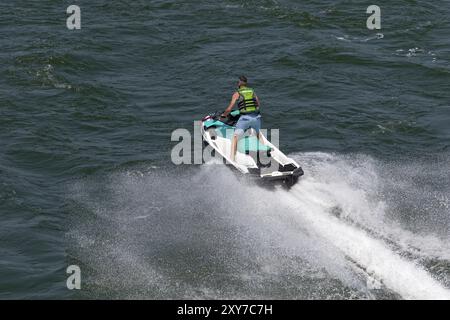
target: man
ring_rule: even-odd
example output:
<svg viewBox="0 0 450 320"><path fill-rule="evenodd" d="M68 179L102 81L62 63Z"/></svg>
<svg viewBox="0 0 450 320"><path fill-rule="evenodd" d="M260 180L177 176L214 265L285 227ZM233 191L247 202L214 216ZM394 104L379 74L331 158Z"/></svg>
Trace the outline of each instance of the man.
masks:
<svg viewBox="0 0 450 320"><path fill-rule="evenodd" d="M261 124L261 117L259 109L260 105L259 99L253 90L246 86L248 82L246 76L240 76L238 83L238 90L233 95L229 105L222 115L222 117L226 117L231 111L236 103L237 102L241 115L236 125L232 141L230 160L235 161L235 155L236 157L238 139L242 136L247 129L252 128L255 130L261 143L264 143L260 132Z"/></svg>

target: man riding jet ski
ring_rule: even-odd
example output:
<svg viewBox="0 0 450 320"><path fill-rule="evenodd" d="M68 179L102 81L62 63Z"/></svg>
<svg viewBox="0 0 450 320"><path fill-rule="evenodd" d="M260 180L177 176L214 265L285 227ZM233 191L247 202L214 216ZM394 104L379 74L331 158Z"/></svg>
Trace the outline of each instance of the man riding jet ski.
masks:
<svg viewBox="0 0 450 320"><path fill-rule="evenodd" d="M236 124L236 128L233 136L231 158L234 162L237 149L237 142L247 129L253 128L262 144L264 144L260 131L261 125L261 117L259 109L260 102L253 89L247 87L247 78L244 76L240 76L238 83L238 90L233 95L230 104L222 115L222 117L227 117L237 102L240 113L240 116Z"/></svg>
<svg viewBox="0 0 450 320"><path fill-rule="evenodd" d="M280 181L284 183L288 186L295 184L303 173L302 168L292 159L286 156L261 133L261 120L259 99L253 90L247 86L247 77L241 76L238 83L238 90L233 95L230 103L226 110L221 114L217 112L204 117L202 121L201 131L205 143L209 145L240 172L254 176L266 181ZM239 110L233 111L232 110L237 101Z"/></svg>

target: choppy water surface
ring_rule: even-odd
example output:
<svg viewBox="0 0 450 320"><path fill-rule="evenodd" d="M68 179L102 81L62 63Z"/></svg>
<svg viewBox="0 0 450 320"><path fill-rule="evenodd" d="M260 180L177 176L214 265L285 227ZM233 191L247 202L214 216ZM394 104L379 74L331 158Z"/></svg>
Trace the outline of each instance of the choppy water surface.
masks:
<svg viewBox="0 0 450 320"><path fill-rule="evenodd" d="M382 30L371 31L366 28L366 4L359 1L121 1L78 1L82 14L82 30L68 31L65 11L71 1L4 1L0 6L0 298L200 298L381 299L450 298L450 95L449 4L445 1L378 1L382 11ZM193 121L212 111L225 109L239 74L247 74L262 103L264 128L280 128L281 149L301 163L306 175L291 191L262 189L239 177L226 167L211 164L177 167L170 163L171 132L179 127L193 130ZM67 291L65 268L73 263L82 267L82 291Z"/></svg>

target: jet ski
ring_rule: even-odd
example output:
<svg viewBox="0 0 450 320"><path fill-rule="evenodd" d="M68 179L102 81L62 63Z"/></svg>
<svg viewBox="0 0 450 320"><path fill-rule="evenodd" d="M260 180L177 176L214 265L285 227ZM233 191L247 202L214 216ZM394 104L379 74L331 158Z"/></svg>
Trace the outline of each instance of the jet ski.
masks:
<svg viewBox="0 0 450 320"><path fill-rule="evenodd" d="M234 132L235 126L240 116L239 110L235 110L229 114L226 118L221 118L221 112L215 112L204 117L201 121L201 131L203 139L205 145L209 145L230 165L243 174L253 177L262 182L279 182L288 187L293 186L304 173L299 164L284 154L263 135L262 136L263 143L259 140L255 130L251 129L246 131L243 137L240 138L237 145L237 152L235 157L235 161L231 161L231 145Z"/></svg>

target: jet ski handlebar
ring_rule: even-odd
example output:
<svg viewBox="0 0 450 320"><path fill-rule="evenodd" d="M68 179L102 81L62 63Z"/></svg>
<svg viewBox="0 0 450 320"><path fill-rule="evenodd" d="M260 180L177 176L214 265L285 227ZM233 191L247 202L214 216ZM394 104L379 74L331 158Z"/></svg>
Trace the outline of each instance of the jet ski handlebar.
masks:
<svg viewBox="0 0 450 320"><path fill-rule="evenodd" d="M223 117L222 118L222 114L225 112L223 111L216 111L204 117L202 120L203 121L209 118L218 121L225 122L232 121L236 121L240 114L239 111L234 111L230 112L227 116Z"/></svg>
<svg viewBox="0 0 450 320"><path fill-rule="evenodd" d="M230 115L228 113L228 115L224 117L221 115L225 112L223 111L217 111L209 115L215 120L226 119L228 119Z"/></svg>

